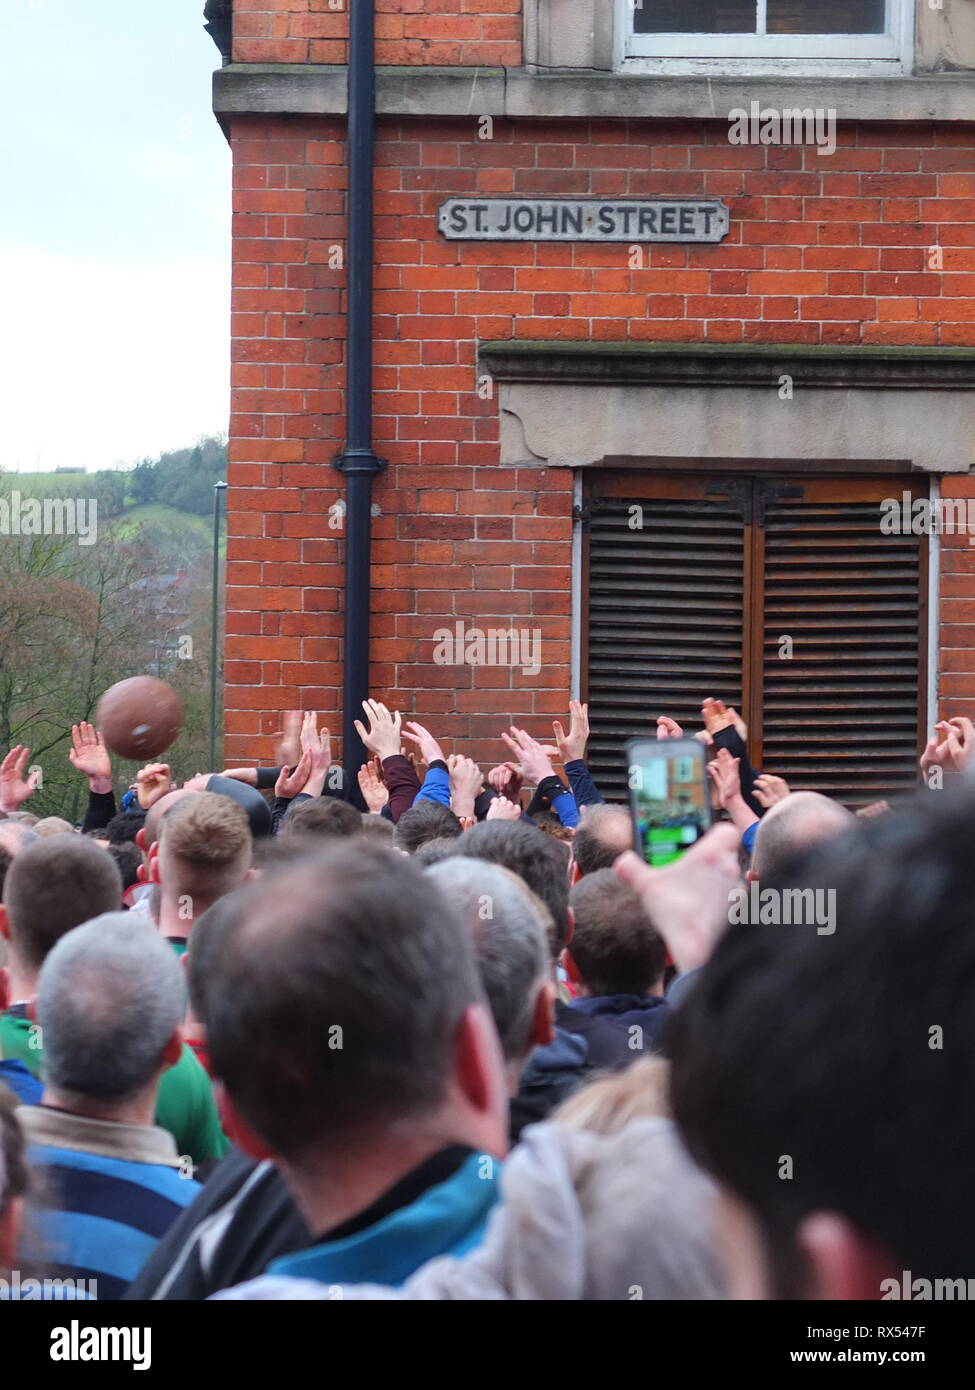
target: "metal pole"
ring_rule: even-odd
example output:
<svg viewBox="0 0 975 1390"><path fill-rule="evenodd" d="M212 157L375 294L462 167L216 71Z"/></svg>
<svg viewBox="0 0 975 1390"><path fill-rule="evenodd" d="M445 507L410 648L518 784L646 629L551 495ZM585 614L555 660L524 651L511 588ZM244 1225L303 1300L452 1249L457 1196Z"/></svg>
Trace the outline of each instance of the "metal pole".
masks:
<svg viewBox="0 0 975 1390"><path fill-rule="evenodd" d="M218 482L214 487L211 620L210 689L210 715L209 772L219 771L216 766L217 716L217 681L219 642L219 578L220 500L227 487L227 482Z"/></svg>
<svg viewBox="0 0 975 1390"><path fill-rule="evenodd" d="M351 7L348 76L348 201L346 395L346 444L334 464L346 477L343 714L343 763L352 799L360 801L356 773L367 757L353 723L361 715L361 702L368 694L370 608L371 489L373 476L385 467L385 461L375 456L372 433L372 319L374 242L373 209L375 96L375 0L356 0Z"/></svg>

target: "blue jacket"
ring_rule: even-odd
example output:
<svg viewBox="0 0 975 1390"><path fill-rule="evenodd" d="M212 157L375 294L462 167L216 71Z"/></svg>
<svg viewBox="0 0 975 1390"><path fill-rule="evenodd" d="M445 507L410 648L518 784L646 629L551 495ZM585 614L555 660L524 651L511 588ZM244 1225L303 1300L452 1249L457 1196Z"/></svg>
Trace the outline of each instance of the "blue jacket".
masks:
<svg viewBox="0 0 975 1390"><path fill-rule="evenodd" d="M671 1008L662 996L623 995L581 998L573 1000L569 1006L573 1011L592 1016L597 1016L616 1027L626 1035L631 1054L629 1060L635 1060L644 1052L652 1050ZM638 1028L640 1032L630 1032Z"/></svg>
<svg viewBox="0 0 975 1390"><path fill-rule="evenodd" d="M43 1086L19 1059L1 1059L0 1064L0 1083L5 1083L22 1104L31 1105L39 1104L43 1091Z"/></svg>
<svg viewBox="0 0 975 1390"><path fill-rule="evenodd" d="M490 1213L499 1196L500 1161L478 1153L470 1155L447 1180L425 1190L415 1201L345 1238L331 1241L273 1260L266 1273L314 1280L333 1285L368 1282L398 1287L432 1257L444 1255L461 1256L481 1244Z"/></svg>
<svg viewBox="0 0 975 1390"><path fill-rule="evenodd" d="M450 776L446 765L438 761L429 766L420 790L413 804L426 800L437 802L449 808L450 804Z"/></svg>
<svg viewBox="0 0 975 1390"><path fill-rule="evenodd" d="M594 804L604 804L604 799L592 779L585 762L580 759L574 759L564 764L564 769L569 779L571 790L578 807Z"/></svg>

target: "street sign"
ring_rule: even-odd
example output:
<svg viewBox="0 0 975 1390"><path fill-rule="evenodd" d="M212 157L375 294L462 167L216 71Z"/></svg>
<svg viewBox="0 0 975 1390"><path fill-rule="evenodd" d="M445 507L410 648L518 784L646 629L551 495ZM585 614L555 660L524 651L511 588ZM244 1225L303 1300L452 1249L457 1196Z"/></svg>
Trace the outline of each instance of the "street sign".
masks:
<svg viewBox="0 0 975 1390"><path fill-rule="evenodd" d="M713 199L578 199L451 198L441 205L438 218L439 230L447 240L519 241L654 242L700 243L721 241L729 231L729 210L721 200Z"/></svg>

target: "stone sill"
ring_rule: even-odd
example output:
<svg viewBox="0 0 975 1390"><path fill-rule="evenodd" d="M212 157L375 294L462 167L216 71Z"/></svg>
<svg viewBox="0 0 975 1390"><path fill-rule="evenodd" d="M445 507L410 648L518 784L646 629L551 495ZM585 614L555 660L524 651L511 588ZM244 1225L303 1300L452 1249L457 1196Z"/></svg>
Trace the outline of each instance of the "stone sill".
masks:
<svg viewBox="0 0 975 1390"><path fill-rule="evenodd" d="M835 110L838 121L975 122L975 80L971 73L938 73L884 77L810 78L774 76L732 77L628 75L580 70L538 75L519 68L377 68L377 110L380 115L407 117L467 117L473 121L482 115L528 119L569 119L726 120L730 109L749 108L752 100L777 108L800 107ZM344 115L346 110L346 70L345 66L230 64L213 73L213 108L221 122L234 115Z"/></svg>
<svg viewBox="0 0 975 1390"><path fill-rule="evenodd" d="M676 345L669 343L571 343L525 340L480 343L480 366L497 382L545 382L566 384L609 383L618 385L766 387L785 374L798 386L826 388L868 387L875 390L931 389L965 389L975 387L975 349L935 347L740 345Z"/></svg>

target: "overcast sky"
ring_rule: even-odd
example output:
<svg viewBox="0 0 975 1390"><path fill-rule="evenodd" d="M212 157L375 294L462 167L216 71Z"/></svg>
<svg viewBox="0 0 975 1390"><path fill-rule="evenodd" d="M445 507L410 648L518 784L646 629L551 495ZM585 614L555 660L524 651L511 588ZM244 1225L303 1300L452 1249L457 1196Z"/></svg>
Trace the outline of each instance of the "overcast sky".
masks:
<svg viewBox="0 0 975 1390"><path fill-rule="evenodd" d="M203 0L0 0L0 41L5 59L0 98L0 307L0 468L49 470L59 466L110 467L192 442L199 434L226 431L229 403L230 159L228 147L210 109L211 75L220 55L202 26Z"/></svg>

